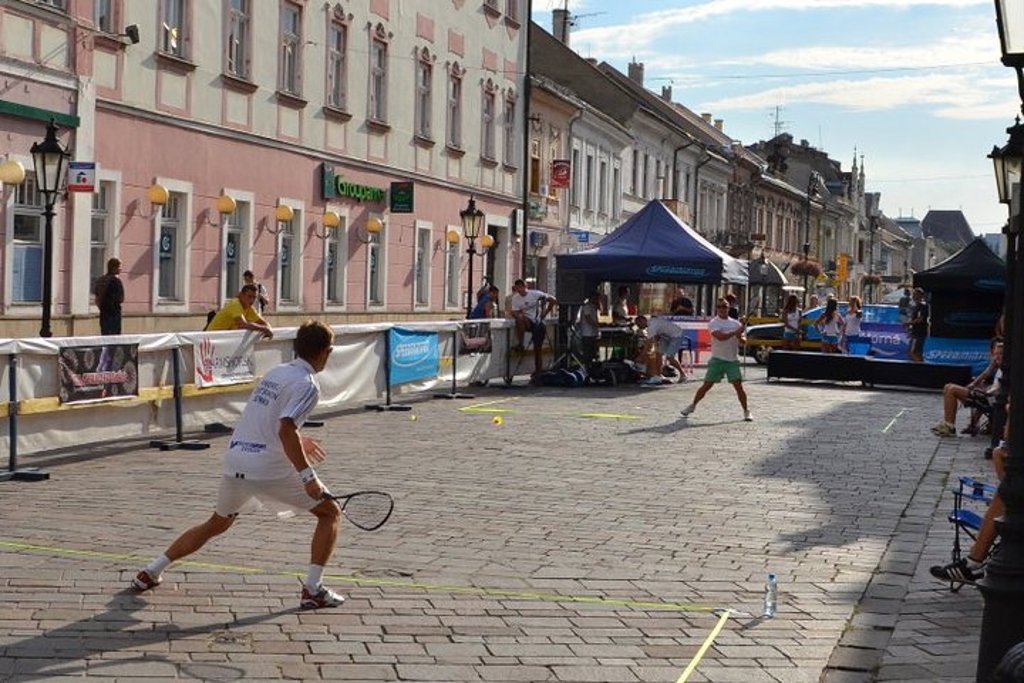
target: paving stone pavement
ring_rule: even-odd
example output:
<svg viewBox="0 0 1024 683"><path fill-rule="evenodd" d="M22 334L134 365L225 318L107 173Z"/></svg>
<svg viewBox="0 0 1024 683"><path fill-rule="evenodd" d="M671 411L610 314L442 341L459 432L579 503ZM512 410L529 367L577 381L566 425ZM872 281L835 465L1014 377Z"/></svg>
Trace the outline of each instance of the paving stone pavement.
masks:
<svg viewBox="0 0 1024 683"><path fill-rule="evenodd" d="M325 427L307 432L325 442L332 456L319 470L335 492L374 487L392 492L398 504L390 523L376 534L345 528L326 581L349 596L342 609L299 612L297 576L305 573L312 522L255 512L191 559L168 570L162 587L139 596L126 588L137 568L211 510L225 437L215 437L210 451L159 452L136 442L25 457L21 464L45 466L53 478L41 483L0 483L0 681L322 680L327 681L677 681L719 620L711 609L736 609L689 680L725 682L972 681L982 601L973 588L954 594L927 576L927 567L947 560L953 532L945 521L950 473L988 474L980 439L937 440L928 430L940 410L937 393L870 391L854 385L765 382L762 368L746 368L754 423L744 423L730 387L717 386L689 419L678 416L697 383L651 388L475 388L475 400L417 400L411 413L354 411L325 416ZM760 618L765 575L779 575L779 611L775 619Z"/></svg>

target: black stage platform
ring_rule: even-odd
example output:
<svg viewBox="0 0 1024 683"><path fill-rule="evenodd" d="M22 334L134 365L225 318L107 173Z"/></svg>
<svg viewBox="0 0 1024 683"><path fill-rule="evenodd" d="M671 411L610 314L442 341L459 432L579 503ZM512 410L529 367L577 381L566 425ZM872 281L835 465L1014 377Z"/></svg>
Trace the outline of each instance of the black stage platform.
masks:
<svg viewBox="0 0 1024 683"><path fill-rule="evenodd" d="M787 378L794 379L840 381L858 381L867 386L898 386L916 388L941 389L946 383L967 384L972 380L972 366L875 359L870 357L805 352L773 350L768 357L767 380Z"/></svg>

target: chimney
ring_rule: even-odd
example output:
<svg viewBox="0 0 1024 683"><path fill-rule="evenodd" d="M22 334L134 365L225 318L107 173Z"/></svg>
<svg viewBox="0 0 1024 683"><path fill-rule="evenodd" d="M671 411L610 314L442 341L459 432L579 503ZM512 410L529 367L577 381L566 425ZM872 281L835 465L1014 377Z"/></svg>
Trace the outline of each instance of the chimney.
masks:
<svg viewBox="0 0 1024 683"><path fill-rule="evenodd" d="M569 45L569 37L571 21L570 12L566 9L553 9L553 36L560 42L567 46Z"/></svg>
<svg viewBox="0 0 1024 683"><path fill-rule="evenodd" d="M724 120L720 118L716 118L718 119L714 119L714 124L715 128L721 131L723 130L723 126Z"/></svg>
<svg viewBox="0 0 1024 683"><path fill-rule="evenodd" d="M661 98L665 101L671 103L672 101L672 89L671 84L667 86L662 86Z"/></svg>
<svg viewBox="0 0 1024 683"><path fill-rule="evenodd" d="M628 65L628 78L638 84L642 86L644 82L644 64L632 61Z"/></svg>
<svg viewBox="0 0 1024 683"><path fill-rule="evenodd" d="M710 124L712 123L712 114L707 112L702 112L700 115L704 122Z"/></svg>

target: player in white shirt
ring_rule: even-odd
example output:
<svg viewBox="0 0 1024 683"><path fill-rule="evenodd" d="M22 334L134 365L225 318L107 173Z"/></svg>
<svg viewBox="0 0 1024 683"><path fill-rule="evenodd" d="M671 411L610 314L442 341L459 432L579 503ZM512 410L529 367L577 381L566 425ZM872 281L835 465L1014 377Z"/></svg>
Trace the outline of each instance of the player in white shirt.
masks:
<svg viewBox="0 0 1024 683"><path fill-rule="evenodd" d="M678 357L680 351L686 343L684 330L673 322L659 316L651 316L650 318L640 315L633 320L639 330L645 330L648 338L656 342L659 353L674 367L678 374L678 382L683 382L686 377L684 369Z"/></svg>
<svg viewBox="0 0 1024 683"><path fill-rule="evenodd" d="M299 327L294 343L295 360L279 365L268 372L253 391L233 433L224 460L215 511L208 520L186 531L133 579L132 586L139 591L151 590L162 582L161 575L168 565L197 551L213 538L228 530L241 512L248 510L253 499L270 502L293 509L308 510L318 519L311 545L311 564L302 588L300 607L307 609L339 606L345 599L321 584L322 573L335 547L340 526L340 508L335 501L322 498L326 490L312 466L325 461L326 453L317 441L300 435L299 430L318 402L320 389L315 374L323 370L333 349L333 331L322 322L310 321Z"/></svg>
<svg viewBox="0 0 1024 683"><path fill-rule="evenodd" d="M708 364L704 382L697 391L691 404L681 411L684 418L693 413L697 405L712 387L724 377L733 385L742 409L745 421L752 421L752 416L748 409L747 398L742 382L742 375L738 359L739 345L742 341L745 327L741 321L728 317L730 305L726 299L719 299L716 306L716 317L709 322L708 328L712 338L711 344L712 356Z"/></svg>

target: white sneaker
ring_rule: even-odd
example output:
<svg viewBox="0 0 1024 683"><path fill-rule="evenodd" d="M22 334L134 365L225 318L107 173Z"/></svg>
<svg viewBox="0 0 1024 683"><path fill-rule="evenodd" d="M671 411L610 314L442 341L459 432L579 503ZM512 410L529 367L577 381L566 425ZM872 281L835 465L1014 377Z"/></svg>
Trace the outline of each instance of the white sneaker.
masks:
<svg viewBox="0 0 1024 683"><path fill-rule="evenodd" d="M749 410L745 410L743 416L743 420L747 422L749 422L753 421L753 418Z"/></svg>
<svg viewBox="0 0 1024 683"><path fill-rule="evenodd" d="M691 415L695 410L695 405L691 403L691 404L686 407L681 411L681 415L685 417Z"/></svg>

